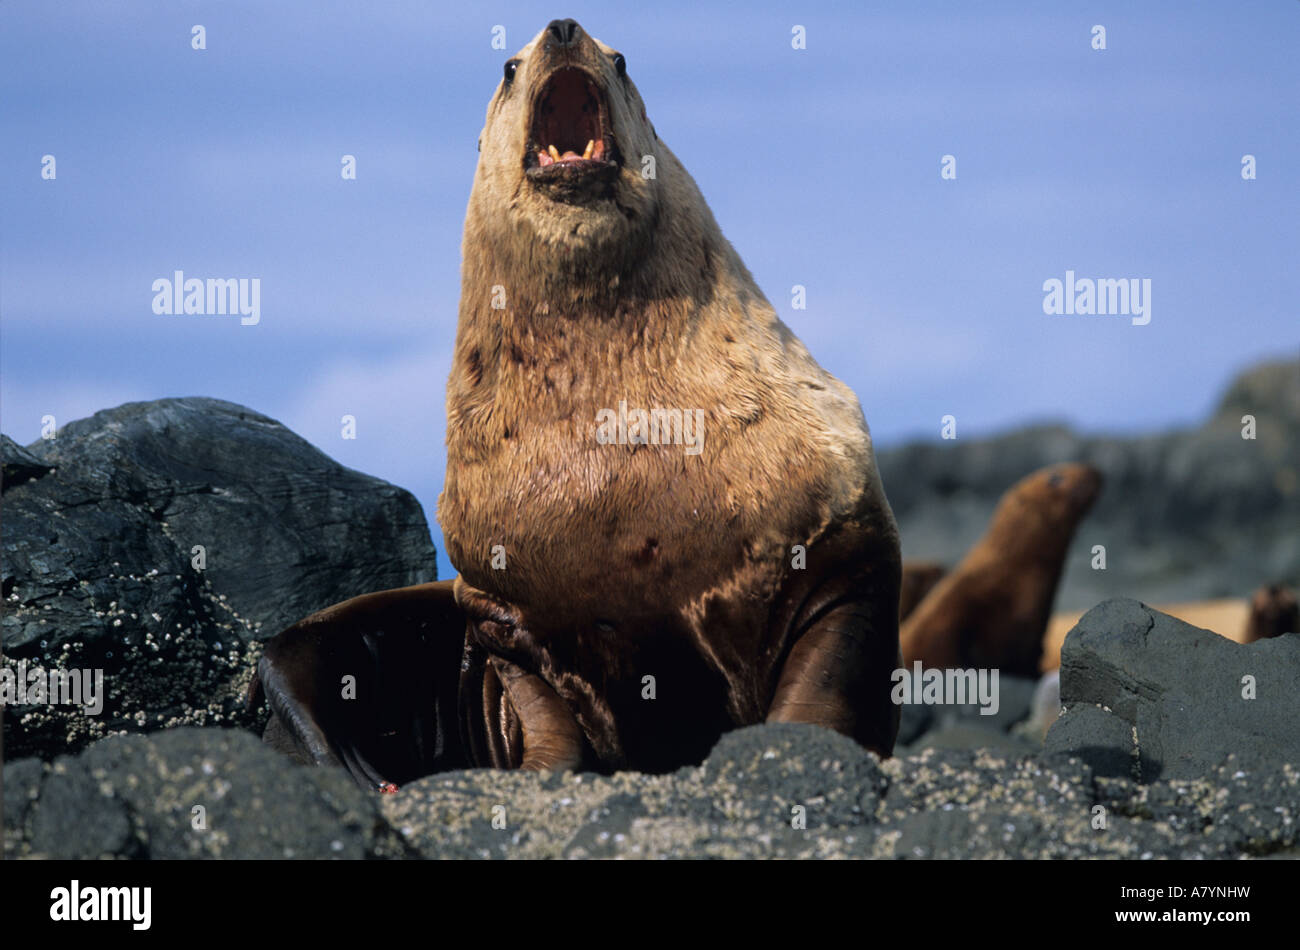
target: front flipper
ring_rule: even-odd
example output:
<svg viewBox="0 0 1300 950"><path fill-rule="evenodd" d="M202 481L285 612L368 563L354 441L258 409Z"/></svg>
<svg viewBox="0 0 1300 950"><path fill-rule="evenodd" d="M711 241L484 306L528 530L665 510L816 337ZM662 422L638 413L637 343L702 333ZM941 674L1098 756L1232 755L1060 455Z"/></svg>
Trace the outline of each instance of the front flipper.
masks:
<svg viewBox="0 0 1300 950"><path fill-rule="evenodd" d="M363 787L381 787L468 764L457 720L457 695L465 637L465 619L448 580L359 596L327 608L300 621L267 642L250 691L250 703L258 704L264 692L273 714L264 735L265 741L311 764L343 765Z"/></svg>
<svg viewBox="0 0 1300 950"><path fill-rule="evenodd" d="M576 721L564 702L547 683L537 676L526 672L514 664L494 657L490 662L501 684L503 693L519 723L521 735L521 755L517 767L524 770L575 769L581 764L583 757L583 737Z"/></svg>
<svg viewBox="0 0 1300 950"><path fill-rule="evenodd" d="M884 544L876 557L864 557L859 549L842 554L832 547L827 554L857 566L850 574L829 578L803 602L793 625L794 641L782 666L766 721L815 723L843 733L884 758L892 753L900 721L900 709L892 700L893 673L901 664L898 633L899 567L896 549Z"/></svg>
<svg viewBox="0 0 1300 950"><path fill-rule="evenodd" d="M586 746L581 730L571 712L560 697L543 679L500 657L489 655L481 646L472 644L467 648L462 668L460 709L462 737L470 758L475 765L502 769L547 770L577 769L584 763Z"/></svg>

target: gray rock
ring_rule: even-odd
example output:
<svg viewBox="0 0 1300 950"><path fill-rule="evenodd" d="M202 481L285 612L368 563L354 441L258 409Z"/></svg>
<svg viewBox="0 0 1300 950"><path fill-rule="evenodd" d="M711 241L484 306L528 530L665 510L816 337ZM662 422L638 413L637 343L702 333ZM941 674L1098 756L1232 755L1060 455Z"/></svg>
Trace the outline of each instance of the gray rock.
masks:
<svg viewBox="0 0 1300 950"><path fill-rule="evenodd" d="M1230 753L1257 770L1284 764L1300 767L1300 690L1300 636L1290 634L1245 645L1194 627L1131 600L1111 600L1091 609L1068 635L1062 650L1061 699L1064 712L1046 736L1043 753L1075 755L1089 763L1099 775L1139 779L1196 779L1216 769ZM1253 682L1254 698L1245 697L1247 677Z"/></svg>
<svg viewBox="0 0 1300 950"><path fill-rule="evenodd" d="M244 731L181 728L150 736L115 736L95 744L78 757L61 757L49 764L30 759L5 765L5 823L6 857L34 857L83 860L105 857L169 859L190 858L351 858L401 856L406 851L394 833L379 819L376 798L360 791L342 771L297 767Z"/></svg>
<svg viewBox="0 0 1300 950"><path fill-rule="evenodd" d="M1292 359L1260 365L1241 374L1230 386L1213 415L1199 428L1129 438L1081 435L1059 425L1038 425L983 439L915 443L877 452L878 465L899 526L905 557L955 565L984 531L1000 495L1025 474L1046 465L1064 461L1090 462L1102 471L1106 488L1077 533L1068 556L1057 603L1062 610L1083 609L1115 596L1139 596L1154 603L1248 595L1261 583L1300 584L1300 458L1300 360ZM1091 570L1091 548L1098 543L1107 548L1107 570ZM1243 415L1256 417L1256 439L1241 438Z"/></svg>
<svg viewBox="0 0 1300 950"><path fill-rule="evenodd" d="M400 488L340 466L272 419L225 401L191 398L127 404L66 425L52 441L40 440L24 449L4 438L5 491L0 540L5 610L0 626L5 665L103 670L109 698L102 715L90 717L74 707L34 704L9 710L3 723L6 756L51 756L116 732L186 724L249 724L242 700L260 649L255 641L328 604L362 593L434 579L436 568L427 524L416 499ZM196 569L194 546L202 546L205 565Z"/></svg>

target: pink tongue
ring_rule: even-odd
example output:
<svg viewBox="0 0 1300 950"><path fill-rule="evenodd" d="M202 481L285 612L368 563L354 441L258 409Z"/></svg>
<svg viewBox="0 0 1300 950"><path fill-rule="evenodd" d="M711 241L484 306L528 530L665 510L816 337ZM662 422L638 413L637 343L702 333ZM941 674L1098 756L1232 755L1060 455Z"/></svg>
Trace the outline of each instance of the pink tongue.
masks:
<svg viewBox="0 0 1300 950"><path fill-rule="evenodd" d="M571 150L569 150L563 153L560 160L582 159L581 155Z"/></svg>

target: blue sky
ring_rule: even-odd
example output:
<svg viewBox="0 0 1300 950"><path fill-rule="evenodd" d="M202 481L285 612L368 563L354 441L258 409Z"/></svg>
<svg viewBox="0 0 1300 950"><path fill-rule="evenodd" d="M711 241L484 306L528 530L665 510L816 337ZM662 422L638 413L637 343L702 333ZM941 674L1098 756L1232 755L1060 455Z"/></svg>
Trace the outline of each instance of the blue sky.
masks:
<svg viewBox="0 0 1300 950"><path fill-rule="evenodd" d="M624 54L659 133L694 175L718 220L779 312L823 364L857 390L879 447L937 435L941 415L956 414L961 438L1049 418L1094 431L1137 432L1199 421L1234 373L1252 360L1300 350L1294 277L1300 240L1300 2L760 4L745 5L569 3L548 11L531 4L297 3L8 3L0 8L0 427L22 443L37 438L42 414L64 422L128 400L202 394L237 401L280 420L344 463L413 490L433 522L444 469L444 390L456 320L461 224L476 162L475 141L504 60L554 17L570 16ZM238 318L154 315L151 282L179 268L191 276L261 278L262 322L241 327ZM1138 328L1123 318L1044 315L1042 283L1069 270L1082 276L1151 278L1152 323ZM357 181L340 179L341 155L357 156ZM191 25L206 26L207 50L190 49ZM341 439L339 418L357 416L357 440ZM1242 181L1241 157L1256 155L1258 180ZM942 155L956 156L957 180L940 180ZM807 310L791 310L791 286L807 287ZM56 156L57 180L40 179L42 155ZM1107 27L1107 50L1090 48L1092 25ZM807 50L791 49L792 25L807 27ZM506 27L507 51L491 49L496 24Z"/></svg>

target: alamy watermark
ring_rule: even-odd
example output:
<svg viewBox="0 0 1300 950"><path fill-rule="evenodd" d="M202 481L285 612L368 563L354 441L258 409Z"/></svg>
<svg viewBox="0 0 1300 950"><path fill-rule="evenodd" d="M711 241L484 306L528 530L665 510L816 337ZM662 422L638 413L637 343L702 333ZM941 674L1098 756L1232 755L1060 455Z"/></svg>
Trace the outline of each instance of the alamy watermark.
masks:
<svg viewBox="0 0 1300 950"><path fill-rule="evenodd" d="M104 706L104 669L62 669L46 670L38 665L29 667L26 659L18 661L14 667L0 667L0 706L47 705L80 705L86 715L100 715Z"/></svg>
<svg viewBox="0 0 1300 950"><path fill-rule="evenodd" d="M68 887L56 887L51 892L50 918L55 921L129 921L136 931L150 929L152 888L148 886L122 887L82 887L78 879L73 879Z"/></svg>
<svg viewBox="0 0 1300 950"><path fill-rule="evenodd" d="M257 325L260 321L260 278L185 278L183 271L176 270L171 279L159 278L153 281L152 288L155 295L152 302L153 313L160 315L211 315L240 314L242 326Z"/></svg>
<svg viewBox="0 0 1300 950"><path fill-rule="evenodd" d="M895 705L980 705L980 715L995 715L999 708L999 669L924 669L920 660L914 662L912 671L905 668L896 669L891 676L893 687L890 695Z"/></svg>
<svg viewBox="0 0 1300 950"><path fill-rule="evenodd" d="M596 413L596 439L599 444L626 444L682 445L686 455L700 455L703 449L705 412L701 409L654 408L650 409L628 409L626 400L620 400L617 410L604 408Z"/></svg>
<svg viewBox="0 0 1300 950"><path fill-rule="evenodd" d="M1045 295L1042 306L1044 313L1050 315L1112 315L1131 316L1131 325L1140 326L1150 324L1152 279L1076 278L1074 270L1066 270L1065 281L1051 277L1041 285Z"/></svg>

